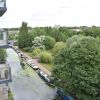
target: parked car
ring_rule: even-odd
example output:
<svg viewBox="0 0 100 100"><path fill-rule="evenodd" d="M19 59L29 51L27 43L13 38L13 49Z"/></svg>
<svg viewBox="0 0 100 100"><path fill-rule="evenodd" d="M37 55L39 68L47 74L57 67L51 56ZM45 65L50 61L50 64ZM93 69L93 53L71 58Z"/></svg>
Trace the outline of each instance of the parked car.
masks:
<svg viewBox="0 0 100 100"><path fill-rule="evenodd" d="M26 63L35 70L38 70L40 68L38 66L34 64L32 60L27 60L27 62Z"/></svg>
<svg viewBox="0 0 100 100"><path fill-rule="evenodd" d="M63 89L57 89L57 97L58 95L61 99L62 100L75 100L72 96L68 95L65 95Z"/></svg>
<svg viewBox="0 0 100 100"><path fill-rule="evenodd" d="M24 55L22 53L18 53L18 55L20 58L24 58Z"/></svg>
<svg viewBox="0 0 100 100"><path fill-rule="evenodd" d="M54 82L54 78L49 76L45 73L43 71L39 70L38 75L39 73L39 77L40 75L45 81L46 82L50 85L53 85Z"/></svg>
<svg viewBox="0 0 100 100"><path fill-rule="evenodd" d="M30 65L34 62L31 60L27 60L27 64Z"/></svg>
<svg viewBox="0 0 100 100"><path fill-rule="evenodd" d="M24 55L22 59L27 63L27 62L29 59L25 56Z"/></svg>
<svg viewBox="0 0 100 100"><path fill-rule="evenodd" d="M31 66L34 70L38 70L40 68L38 66L32 63Z"/></svg>

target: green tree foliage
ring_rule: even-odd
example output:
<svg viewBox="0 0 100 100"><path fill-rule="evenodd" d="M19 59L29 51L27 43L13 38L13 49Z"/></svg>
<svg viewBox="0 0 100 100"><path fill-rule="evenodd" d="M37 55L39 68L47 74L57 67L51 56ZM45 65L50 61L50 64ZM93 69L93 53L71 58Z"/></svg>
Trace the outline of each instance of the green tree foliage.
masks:
<svg viewBox="0 0 100 100"><path fill-rule="evenodd" d="M47 35L52 37L56 39L55 40L58 42L59 41L65 41L66 40L65 37L67 37L63 34L62 33L59 29L60 28L55 28L47 27L46 29L45 27L46 33Z"/></svg>
<svg viewBox="0 0 100 100"><path fill-rule="evenodd" d="M66 48L66 44L63 42L57 42L54 46L53 51L53 55L59 54L57 53L59 52L63 49Z"/></svg>
<svg viewBox="0 0 100 100"><path fill-rule="evenodd" d="M48 52L42 52L40 55L40 62L43 63L51 63L53 58L52 59L52 55Z"/></svg>
<svg viewBox="0 0 100 100"><path fill-rule="evenodd" d="M0 64L5 63L6 59L6 55L7 57L6 52L4 49L0 49Z"/></svg>
<svg viewBox="0 0 100 100"><path fill-rule="evenodd" d="M38 48L44 50L45 50L45 46L44 43L45 39L45 35L41 36L39 36L35 37L33 43L33 47L34 49Z"/></svg>
<svg viewBox="0 0 100 100"><path fill-rule="evenodd" d="M43 27L35 27L37 28L33 28L29 33L31 36L33 40L35 37L45 35L45 31Z"/></svg>
<svg viewBox="0 0 100 100"><path fill-rule="evenodd" d="M32 56L35 57L39 57L40 53L42 52L41 49L37 48L36 49L32 51Z"/></svg>
<svg viewBox="0 0 100 100"><path fill-rule="evenodd" d="M100 37L100 27L93 26L91 27L82 28L83 34L83 35L87 36Z"/></svg>
<svg viewBox="0 0 100 100"><path fill-rule="evenodd" d="M72 44L78 43L77 42L79 41L86 36L80 35L74 35L70 38L68 38L66 43L69 48Z"/></svg>
<svg viewBox="0 0 100 100"><path fill-rule="evenodd" d="M47 50L52 49L54 46L56 42L55 39L49 36L45 36L45 39L44 44Z"/></svg>
<svg viewBox="0 0 100 100"><path fill-rule="evenodd" d="M30 35L28 34L28 30L27 23L23 22L22 21L22 26L21 26L19 35L18 40L18 44L19 48L31 47L32 45L32 39Z"/></svg>
<svg viewBox="0 0 100 100"><path fill-rule="evenodd" d="M15 34L8 34L8 40L14 40L15 38Z"/></svg>
<svg viewBox="0 0 100 100"><path fill-rule="evenodd" d="M99 43L95 38L91 37L84 37L75 43L72 43L69 48L66 48L61 51L55 58L55 64L56 66L53 72L53 74L57 80L56 79L56 84L58 87L65 88L63 89L67 92L66 93L73 95L75 98L76 96L78 100L100 100L100 47Z"/></svg>

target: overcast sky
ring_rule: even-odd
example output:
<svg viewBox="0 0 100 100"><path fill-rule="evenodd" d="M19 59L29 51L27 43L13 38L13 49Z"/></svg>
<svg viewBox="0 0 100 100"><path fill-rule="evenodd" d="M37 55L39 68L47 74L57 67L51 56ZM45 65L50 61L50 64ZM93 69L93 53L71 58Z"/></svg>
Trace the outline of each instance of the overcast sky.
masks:
<svg viewBox="0 0 100 100"><path fill-rule="evenodd" d="M38 26L52 26L56 25L67 26L84 26L82 25L88 26L97 25L95 26L100 26L100 0L7 0L7 11L0 19L0 27L20 27L23 20L24 21L28 22L28 25L33 27Z"/></svg>

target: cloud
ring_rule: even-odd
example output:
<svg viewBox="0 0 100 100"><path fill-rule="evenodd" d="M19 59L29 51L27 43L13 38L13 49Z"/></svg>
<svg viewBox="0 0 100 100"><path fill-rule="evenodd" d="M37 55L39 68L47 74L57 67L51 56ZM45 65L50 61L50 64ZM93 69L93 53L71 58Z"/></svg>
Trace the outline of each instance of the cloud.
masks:
<svg viewBox="0 0 100 100"><path fill-rule="evenodd" d="M0 27L16 27L21 26L21 22L24 21L28 22L32 27L38 26L42 25L41 26L49 25L48 26L52 25L53 27L56 24L63 25L72 26L89 25L87 26L94 25L100 25L99 20L100 22L100 16L99 12L100 6L99 7L100 1L100 0L7 0L7 9L8 9L6 13L0 19Z"/></svg>

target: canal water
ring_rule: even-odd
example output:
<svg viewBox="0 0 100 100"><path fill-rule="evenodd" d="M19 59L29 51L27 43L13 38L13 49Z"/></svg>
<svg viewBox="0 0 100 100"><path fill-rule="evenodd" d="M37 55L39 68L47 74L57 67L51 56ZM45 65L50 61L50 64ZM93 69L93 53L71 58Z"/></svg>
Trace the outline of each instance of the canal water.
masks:
<svg viewBox="0 0 100 100"><path fill-rule="evenodd" d="M8 56L7 57L7 61L11 68L12 76L12 82L9 84L12 92L13 94L14 100L53 100L54 97L56 93L54 92L56 92L55 89L54 89L50 87L46 84L45 83L37 74L36 72L32 70L31 75L29 78L24 72L23 74L23 69L21 67L19 58L15 51L12 49L10 48L6 50Z"/></svg>

